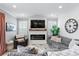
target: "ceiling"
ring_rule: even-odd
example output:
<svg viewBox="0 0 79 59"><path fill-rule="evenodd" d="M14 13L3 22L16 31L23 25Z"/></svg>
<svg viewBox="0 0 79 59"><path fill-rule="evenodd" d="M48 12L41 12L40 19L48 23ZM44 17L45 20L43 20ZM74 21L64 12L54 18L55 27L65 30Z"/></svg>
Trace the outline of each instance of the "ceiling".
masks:
<svg viewBox="0 0 79 59"><path fill-rule="evenodd" d="M14 16L18 17L19 15L19 17L22 16L29 16L37 14L40 15L45 15L46 16L51 14L55 15L67 13L71 12L76 8L79 6L79 4L75 3L0 3L0 9L4 10L8 13L9 13ZM16 8L13 8L12 5L16 5ZM62 6L62 8L59 8L59 6Z"/></svg>

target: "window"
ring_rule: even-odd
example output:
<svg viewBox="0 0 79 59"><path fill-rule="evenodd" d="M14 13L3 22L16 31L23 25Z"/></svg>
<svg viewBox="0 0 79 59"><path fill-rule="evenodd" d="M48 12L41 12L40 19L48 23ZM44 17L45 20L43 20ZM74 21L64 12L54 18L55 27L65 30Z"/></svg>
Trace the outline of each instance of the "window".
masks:
<svg viewBox="0 0 79 59"><path fill-rule="evenodd" d="M27 34L27 20L18 20L18 34L28 35Z"/></svg>
<svg viewBox="0 0 79 59"><path fill-rule="evenodd" d="M57 25L57 21L55 21L49 20L48 23L48 36L51 36L52 34L50 30L51 29L53 25Z"/></svg>

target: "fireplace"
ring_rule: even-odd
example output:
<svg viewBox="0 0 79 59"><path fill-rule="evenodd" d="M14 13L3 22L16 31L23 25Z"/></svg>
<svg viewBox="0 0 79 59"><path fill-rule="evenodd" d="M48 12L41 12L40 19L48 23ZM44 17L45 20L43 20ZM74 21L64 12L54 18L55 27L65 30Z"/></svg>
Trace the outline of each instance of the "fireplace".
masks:
<svg viewBox="0 0 79 59"><path fill-rule="evenodd" d="M38 35L40 34L36 35L32 34L33 35L29 35L31 36L31 40L45 40L45 34L42 34Z"/></svg>
<svg viewBox="0 0 79 59"><path fill-rule="evenodd" d="M29 44L45 44L47 40L47 20L45 19L39 19L41 18L36 19L32 18L33 19L30 19L28 23L30 24L28 24L29 26Z"/></svg>
<svg viewBox="0 0 79 59"><path fill-rule="evenodd" d="M29 31L29 44L46 44L47 38L47 32L45 31Z"/></svg>

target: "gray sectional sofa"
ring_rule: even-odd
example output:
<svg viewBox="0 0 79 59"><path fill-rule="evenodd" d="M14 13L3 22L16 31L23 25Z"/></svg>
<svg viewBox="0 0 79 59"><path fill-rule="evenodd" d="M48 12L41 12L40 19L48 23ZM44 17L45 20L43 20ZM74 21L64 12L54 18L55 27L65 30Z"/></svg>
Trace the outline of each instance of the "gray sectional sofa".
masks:
<svg viewBox="0 0 79 59"><path fill-rule="evenodd" d="M71 38L63 37L65 36L60 36L61 38L61 42L57 42L50 40L48 40L48 43L51 47L52 45L52 48L58 49L60 51L66 49L68 49L69 43L70 43L72 39Z"/></svg>

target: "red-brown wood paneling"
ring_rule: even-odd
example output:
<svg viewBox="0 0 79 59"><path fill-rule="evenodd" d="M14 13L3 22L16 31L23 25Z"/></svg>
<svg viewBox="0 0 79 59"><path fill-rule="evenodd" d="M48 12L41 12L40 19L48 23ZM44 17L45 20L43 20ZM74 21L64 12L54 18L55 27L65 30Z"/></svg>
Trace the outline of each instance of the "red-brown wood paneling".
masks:
<svg viewBox="0 0 79 59"><path fill-rule="evenodd" d="M5 17L4 13L1 13L0 11L0 56L6 51L7 47L6 48L5 37Z"/></svg>

